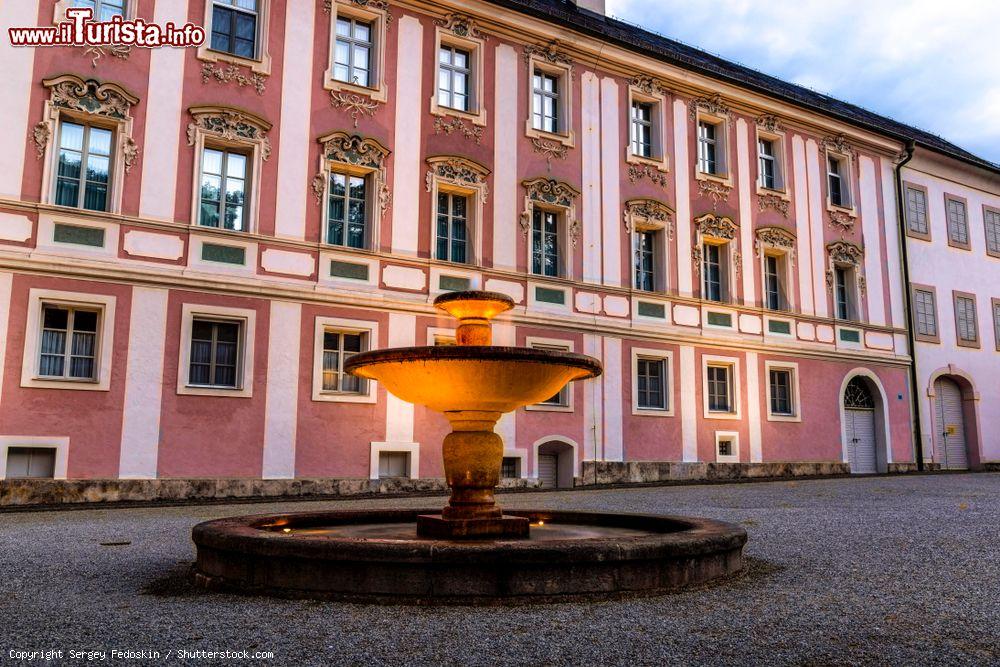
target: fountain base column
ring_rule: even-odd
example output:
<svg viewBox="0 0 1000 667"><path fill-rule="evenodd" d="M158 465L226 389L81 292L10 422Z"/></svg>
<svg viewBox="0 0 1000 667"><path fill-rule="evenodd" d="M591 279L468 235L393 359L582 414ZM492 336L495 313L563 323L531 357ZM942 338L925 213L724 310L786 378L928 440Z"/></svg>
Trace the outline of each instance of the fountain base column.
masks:
<svg viewBox="0 0 1000 667"><path fill-rule="evenodd" d="M504 516L495 499L495 488L499 483L504 441L493 430L500 417L500 412L466 411L445 412L453 430L443 441L443 454L446 479L452 492L449 502L440 515L422 515L417 518L418 534L425 537L455 539L517 537L528 537L529 521L522 517Z"/></svg>

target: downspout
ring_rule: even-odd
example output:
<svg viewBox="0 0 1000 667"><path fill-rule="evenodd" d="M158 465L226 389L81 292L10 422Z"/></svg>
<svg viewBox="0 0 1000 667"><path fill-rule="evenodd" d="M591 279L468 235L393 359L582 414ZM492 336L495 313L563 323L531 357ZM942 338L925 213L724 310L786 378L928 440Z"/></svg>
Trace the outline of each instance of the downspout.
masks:
<svg viewBox="0 0 1000 667"><path fill-rule="evenodd" d="M924 470L921 421L918 399L918 379L916 367L916 343L911 298L907 235L905 216L905 203L902 176L902 169L913 157L915 146L914 140L908 140L905 147L905 158L894 167L898 226L899 230L904 287L904 308L907 325L907 339L912 361L909 366L911 390L910 404L913 417L913 430L915 437L915 453L918 472Z"/></svg>

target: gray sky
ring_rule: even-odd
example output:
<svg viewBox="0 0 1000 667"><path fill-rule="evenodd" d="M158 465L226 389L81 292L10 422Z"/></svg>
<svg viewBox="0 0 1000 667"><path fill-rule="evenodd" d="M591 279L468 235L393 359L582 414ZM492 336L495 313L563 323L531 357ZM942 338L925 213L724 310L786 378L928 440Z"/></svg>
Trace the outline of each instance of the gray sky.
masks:
<svg viewBox="0 0 1000 667"><path fill-rule="evenodd" d="M1000 1L990 0L607 0L607 13L764 72L856 104L939 135L991 161L1000 162Z"/></svg>

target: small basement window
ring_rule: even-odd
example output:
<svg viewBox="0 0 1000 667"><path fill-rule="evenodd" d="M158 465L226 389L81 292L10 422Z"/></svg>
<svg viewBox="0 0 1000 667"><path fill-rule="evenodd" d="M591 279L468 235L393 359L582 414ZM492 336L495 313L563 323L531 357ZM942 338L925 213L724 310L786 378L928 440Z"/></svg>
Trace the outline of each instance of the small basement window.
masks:
<svg viewBox="0 0 1000 667"><path fill-rule="evenodd" d="M407 452L379 452L379 478L409 478L409 468L410 454Z"/></svg>
<svg viewBox="0 0 1000 667"><path fill-rule="evenodd" d="M520 469L521 461L519 457L503 457L501 467L501 479L516 479L521 477L521 473Z"/></svg>
<svg viewBox="0 0 1000 667"><path fill-rule="evenodd" d="M7 450L6 473L6 478L43 478L50 479L54 478L56 449L52 447L11 447Z"/></svg>

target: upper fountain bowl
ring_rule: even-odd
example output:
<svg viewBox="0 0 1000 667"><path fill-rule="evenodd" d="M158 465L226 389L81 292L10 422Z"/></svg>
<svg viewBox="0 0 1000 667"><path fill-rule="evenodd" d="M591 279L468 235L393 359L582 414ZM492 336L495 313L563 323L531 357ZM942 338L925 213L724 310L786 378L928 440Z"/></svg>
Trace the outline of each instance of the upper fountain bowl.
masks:
<svg viewBox="0 0 1000 667"><path fill-rule="evenodd" d="M391 393L405 401L422 405L439 412L468 411L509 412L523 406L541 402L558 393L567 382L600 376L603 367L596 359L576 353L526 348L489 346L435 346L378 350L357 354L345 363L345 371L361 377L379 381Z"/></svg>

